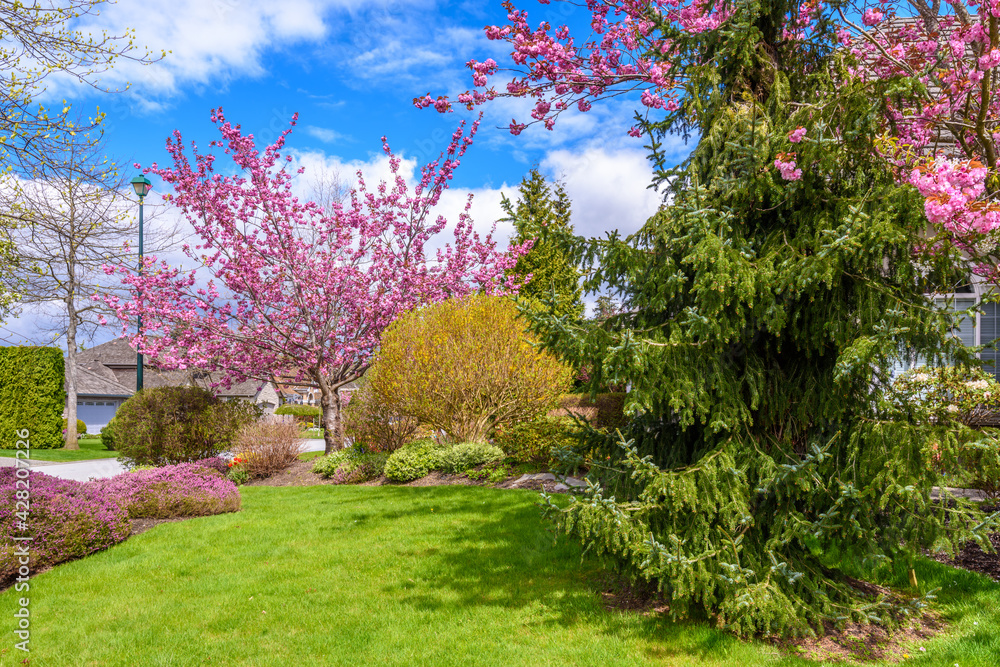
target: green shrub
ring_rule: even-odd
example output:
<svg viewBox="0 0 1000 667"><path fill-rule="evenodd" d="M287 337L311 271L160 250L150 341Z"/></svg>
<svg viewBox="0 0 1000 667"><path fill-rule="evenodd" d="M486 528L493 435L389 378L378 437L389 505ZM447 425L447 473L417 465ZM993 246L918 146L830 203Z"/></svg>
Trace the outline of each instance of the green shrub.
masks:
<svg viewBox="0 0 1000 667"><path fill-rule="evenodd" d="M415 441L395 451L389 456L384 468L384 474L388 479L398 482L408 482L425 476L438 467L440 451L448 447L426 439Z"/></svg>
<svg viewBox="0 0 1000 667"><path fill-rule="evenodd" d="M275 411L275 415L290 415L294 416L297 423L303 426L314 427L318 427L322 411L321 406L291 404L279 406Z"/></svg>
<svg viewBox="0 0 1000 667"><path fill-rule="evenodd" d="M357 446L353 446L334 452L329 455L317 459L312 470L338 484L356 484L380 477L383 473L387 461L390 455L386 452L377 452L365 451Z"/></svg>
<svg viewBox="0 0 1000 667"><path fill-rule="evenodd" d="M240 401L225 403L206 390L196 387L159 387L141 390L127 400L116 413L113 440L122 460L127 466L146 464L159 466L194 461L215 456L231 447L234 438L239 429L254 418L255 411Z"/></svg>
<svg viewBox="0 0 1000 667"><path fill-rule="evenodd" d="M548 464L552 461L552 449L578 448L580 443L574 423L571 418L548 416L531 421L523 422L507 428L497 429L493 443L514 460L520 462L535 462Z"/></svg>
<svg viewBox="0 0 1000 667"><path fill-rule="evenodd" d="M115 451L115 442L114 431L115 419L113 418L100 430L100 436L102 443L106 450Z"/></svg>
<svg viewBox="0 0 1000 667"><path fill-rule="evenodd" d="M80 436L86 435L87 431L87 426L83 420L78 419L76 420L77 426L77 435ZM68 420L64 418L62 421L62 429L64 435L68 427Z"/></svg>
<svg viewBox="0 0 1000 667"><path fill-rule="evenodd" d="M461 443L438 451L435 462L434 469L450 473L462 473L470 469L487 464L501 462L504 458L504 453L500 448L493 445L478 443Z"/></svg>
<svg viewBox="0 0 1000 667"><path fill-rule="evenodd" d="M63 447L64 442L61 430L62 414L65 407L64 375L64 362L62 352L56 348L34 347L0 347L0 441L11 447L16 440L25 440L16 434L23 430L29 431L28 441L31 449L54 449Z"/></svg>

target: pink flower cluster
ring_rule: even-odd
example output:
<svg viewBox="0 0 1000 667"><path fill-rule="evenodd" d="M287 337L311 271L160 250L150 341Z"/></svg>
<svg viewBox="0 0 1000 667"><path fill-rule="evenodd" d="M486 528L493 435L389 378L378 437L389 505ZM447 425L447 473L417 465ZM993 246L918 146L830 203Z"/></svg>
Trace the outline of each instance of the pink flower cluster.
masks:
<svg viewBox="0 0 1000 667"><path fill-rule="evenodd" d="M796 181L801 179L803 173L801 169L797 167L794 153L779 153L773 164L779 171L783 179L790 181Z"/></svg>

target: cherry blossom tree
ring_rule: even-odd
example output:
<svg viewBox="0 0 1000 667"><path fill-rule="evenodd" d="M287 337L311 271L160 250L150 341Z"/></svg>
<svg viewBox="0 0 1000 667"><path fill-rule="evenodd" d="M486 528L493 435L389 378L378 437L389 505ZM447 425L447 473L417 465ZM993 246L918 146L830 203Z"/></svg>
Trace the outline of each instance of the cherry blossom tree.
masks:
<svg viewBox="0 0 1000 667"><path fill-rule="evenodd" d="M498 250L491 234L481 239L470 218L471 196L454 227L433 212L475 134L478 121L466 132L462 123L439 159L423 167L418 184L411 190L401 172L401 159L382 138L393 179L370 190L361 174L346 202L332 197L323 206L294 196L291 157L281 152L296 120L273 144L259 151L252 137L227 121L220 107L211 116L222 137L209 144L233 160L238 170L234 176L216 172L213 153L201 153L192 145L193 162L187 157L179 131L166 143L174 166L153 165L145 170L158 175L175 190L164 198L183 212L201 240L183 249L196 264L196 270L183 271L149 257L141 275L125 266L105 267L132 290L129 300L108 297L124 327L141 313L144 329L131 340L160 367L223 369L226 383L278 375L317 385L320 390L327 453L343 445L339 388L363 375L384 329L400 314L425 304L476 291L494 293L515 292L520 283L504 275L525 249Z"/></svg>

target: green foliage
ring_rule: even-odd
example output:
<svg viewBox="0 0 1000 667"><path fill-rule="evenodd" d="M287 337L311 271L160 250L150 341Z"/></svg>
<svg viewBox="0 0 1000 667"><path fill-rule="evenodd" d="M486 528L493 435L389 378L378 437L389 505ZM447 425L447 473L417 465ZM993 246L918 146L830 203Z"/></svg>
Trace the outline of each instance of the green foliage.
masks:
<svg viewBox="0 0 1000 667"><path fill-rule="evenodd" d="M561 184L556 184L553 190L536 167L520 183L516 205L504 196L501 205L507 216L502 220L513 222L516 231L510 242L518 245L528 241L534 242L530 251L519 258L511 273L518 276L532 275L531 279L519 290L518 296L528 301L533 307L548 308L553 315L576 320L583 316L584 310L579 283L581 273L563 246L562 240L572 236L571 204Z"/></svg>
<svg viewBox="0 0 1000 667"><path fill-rule="evenodd" d="M564 448L577 449L581 445L577 430L571 418L546 416L531 421L523 422L497 430L493 443L516 462L536 462L546 464L552 462L552 448Z"/></svg>
<svg viewBox="0 0 1000 667"><path fill-rule="evenodd" d="M77 424L77 432L78 436L87 435L87 427L84 421L77 418L76 422ZM67 429L68 425L68 420L64 418L62 421L62 429L64 433Z"/></svg>
<svg viewBox="0 0 1000 667"><path fill-rule="evenodd" d="M390 454L387 452L369 451L355 445L331 453L316 460L313 467L312 471L338 483L355 484L378 478L382 475Z"/></svg>
<svg viewBox="0 0 1000 667"><path fill-rule="evenodd" d="M29 431L30 449L60 449L64 443L61 431L62 414L65 407L64 374L64 359L61 351L55 348L35 347L0 347L0 442L3 446L13 448L15 442L20 439L16 433L23 430Z"/></svg>
<svg viewBox="0 0 1000 667"><path fill-rule="evenodd" d="M542 414L555 405L559 395L570 386L571 369L550 354L539 350L512 301L506 297L471 295L463 299L451 299L413 311L397 319L383 334L379 354L372 367L365 391L370 391L372 400L388 413L409 416L419 423L445 433L452 442L484 442L495 426L529 419Z"/></svg>
<svg viewBox="0 0 1000 667"><path fill-rule="evenodd" d="M424 439L412 442L395 451L388 457L384 469L384 474L389 480L397 482L408 482L425 476L438 466L440 452L448 447L429 439Z"/></svg>
<svg viewBox="0 0 1000 667"><path fill-rule="evenodd" d="M113 418L100 430L100 438L102 443L106 450L115 451L115 439L114 432L115 418Z"/></svg>
<svg viewBox="0 0 1000 667"><path fill-rule="evenodd" d="M434 469L449 473L463 473L478 466L501 462L504 458L504 451L493 445L478 443L460 443L438 451L434 465Z"/></svg>
<svg viewBox="0 0 1000 667"><path fill-rule="evenodd" d="M874 149L872 138L883 132L885 80L862 81L845 76L844 52L822 22L808 43L783 41L774 33L787 4L737 4L724 30L678 35L674 64L684 86L680 107L662 122L645 125L656 160L665 133L696 130L701 139L687 162L672 171L657 160L658 181L672 198L630 239L612 236L575 245L590 293L609 292L623 298L623 314L570 327L545 313L527 313L545 346L577 368L588 366L592 391L611 382L628 385L624 439L589 428L587 444L605 464L594 473L595 493L548 511L561 527L633 579L651 582L665 595L673 618L704 614L735 634L809 634L828 622L869 621L891 625L913 609L886 599L865 600L829 554L838 552L851 561L909 563L925 548L951 548L992 528L969 502L935 503L930 494L938 479L935 456L952 461L962 449L954 427L915 418L914 412L883 399L894 363L905 350L933 363L967 364L971 354L952 335L955 317L924 296L936 284L952 284L963 278L958 253L946 246L925 254L923 201L912 187L898 185L891 166ZM803 172L802 180L784 181L773 166L779 154L793 151ZM802 144L791 144L787 135L799 126L808 130Z"/></svg>
<svg viewBox="0 0 1000 667"><path fill-rule="evenodd" d="M304 405L291 404L279 406L275 411L275 415L289 415L309 417L316 417L321 416L322 412L320 406Z"/></svg>
<svg viewBox="0 0 1000 667"><path fill-rule="evenodd" d="M125 465L154 465L158 466L194 461L215 456L229 449L240 428L259 417L258 410L242 401L222 402L207 390L196 387L157 387L136 392L116 412L113 440Z"/></svg>
<svg viewBox="0 0 1000 667"><path fill-rule="evenodd" d="M234 465L228 469L226 477L236 485L241 486L247 483L250 478L248 471L240 465Z"/></svg>

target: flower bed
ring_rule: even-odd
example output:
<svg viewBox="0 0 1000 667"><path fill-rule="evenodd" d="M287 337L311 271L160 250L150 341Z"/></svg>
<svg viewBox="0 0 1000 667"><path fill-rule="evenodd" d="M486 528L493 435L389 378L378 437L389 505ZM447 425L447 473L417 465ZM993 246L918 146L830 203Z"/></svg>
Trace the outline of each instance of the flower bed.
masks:
<svg viewBox="0 0 1000 667"><path fill-rule="evenodd" d="M188 463L123 473L112 478L93 482L111 497L119 498L127 509L130 518L166 518L204 516L240 510L240 496L237 486L214 469L207 468L197 463Z"/></svg>
<svg viewBox="0 0 1000 667"><path fill-rule="evenodd" d="M30 573L37 573L41 568L84 556L105 549L126 539L130 533L130 523L126 508L119 498L108 494L94 484L60 479L32 470L27 478L18 478L16 468L0 468L0 581L0 585L7 585L16 577L24 559L18 550L25 543L30 554ZM16 513L25 511L25 505L17 506L18 499L27 503L27 512L20 517ZM21 536L32 536L30 541L15 540Z"/></svg>

